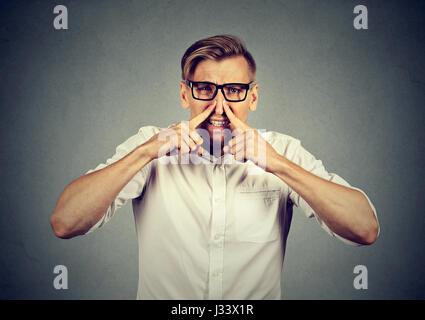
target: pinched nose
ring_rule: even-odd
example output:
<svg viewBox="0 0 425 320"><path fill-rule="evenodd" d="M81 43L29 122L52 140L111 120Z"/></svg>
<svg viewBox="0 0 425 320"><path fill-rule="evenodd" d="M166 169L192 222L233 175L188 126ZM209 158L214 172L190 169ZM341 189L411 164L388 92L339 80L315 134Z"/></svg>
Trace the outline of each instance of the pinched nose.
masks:
<svg viewBox="0 0 425 320"><path fill-rule="evenodd" d="M224 108L222 102L220 104L218 101L215 109L215 114L217 114L222 115L224 112Z"/></svg>
<svg viewBox="0 0 425 320"><path fill-rule="evenodd" d="M221 115L224 113L224 109L223 104L225 101L225 99L221 91L219 89L219 91L216 96L216 102L215 113Z"/></svg>

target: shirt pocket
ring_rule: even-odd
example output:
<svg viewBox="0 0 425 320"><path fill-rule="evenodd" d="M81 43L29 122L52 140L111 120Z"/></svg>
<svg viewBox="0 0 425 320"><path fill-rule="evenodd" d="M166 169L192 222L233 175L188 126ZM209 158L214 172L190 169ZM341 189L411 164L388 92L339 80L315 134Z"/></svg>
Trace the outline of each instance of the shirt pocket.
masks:
<svg viewBox="0 0 425 320"><path fill-rule="evenodd" d="M279 238L279 222L278 218L280 190L271 190L267 189L255 190L237 190L234 198L235 228L236 238L238 241L259 242L266 242L273 241Z"/></svg>

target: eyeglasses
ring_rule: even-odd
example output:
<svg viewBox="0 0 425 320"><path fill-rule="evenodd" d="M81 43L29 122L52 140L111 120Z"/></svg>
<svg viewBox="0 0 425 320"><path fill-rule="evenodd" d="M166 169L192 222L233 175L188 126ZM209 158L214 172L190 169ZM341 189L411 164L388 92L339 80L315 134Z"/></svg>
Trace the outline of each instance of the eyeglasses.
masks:
<svg viewBox="0 0 425 320"><path fill-rule="evenodd" d="M191 89L193 98L197 100L208 101L213 100L216 96L219 89L220 89L225 99L229 102L240 102L245 100L247 96L247 92L257 83L252 81L248 84L240 83L230 83L219 85L209 82L198 82L187 80L184 81Z"/></svg>

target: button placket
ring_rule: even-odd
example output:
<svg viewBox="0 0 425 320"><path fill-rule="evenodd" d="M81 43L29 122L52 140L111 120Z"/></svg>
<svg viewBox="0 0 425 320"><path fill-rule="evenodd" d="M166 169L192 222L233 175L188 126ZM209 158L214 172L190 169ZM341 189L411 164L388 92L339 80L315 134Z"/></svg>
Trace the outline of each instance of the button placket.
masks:
<svg viewBox="0 0 425 320"><path fill-rule="evenodd" d="M222 299L222 289L223 259L224 237L225 225L226 209L225 205L226 193L225 195L226 186L225 169L223 165L214 165L212 169L212 216L210 249L210 264L209 275L210 273L209 282L209 299Z"/></svg>

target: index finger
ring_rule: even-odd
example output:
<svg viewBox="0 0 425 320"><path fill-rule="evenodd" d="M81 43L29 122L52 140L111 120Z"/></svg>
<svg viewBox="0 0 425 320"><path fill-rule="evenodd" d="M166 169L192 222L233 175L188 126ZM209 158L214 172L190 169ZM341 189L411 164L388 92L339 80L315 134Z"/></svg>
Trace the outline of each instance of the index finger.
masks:
<svg viewBox="0 0 425 320"><path fill-rule="evenodd" d="M189 124L190 128L194 129L198 127L202 122L208 118L208 117L212 112L215 108L216 104L216 101L214 101L214 103L209 106L201 113L189 121Z"/></svg>
<svg viewBox="0 0 425 320"><path fill-rule="evenodd" d="M244 129L246 125L244 124L246 123L242 122L239 118L237 118L231 110L230 108L225 101L223 101L223 105L226 115L229 119L231 123L235 126L236 129Z"/></svg>

